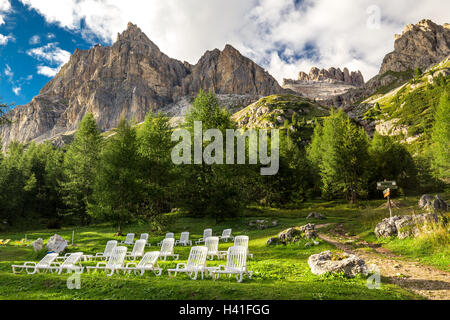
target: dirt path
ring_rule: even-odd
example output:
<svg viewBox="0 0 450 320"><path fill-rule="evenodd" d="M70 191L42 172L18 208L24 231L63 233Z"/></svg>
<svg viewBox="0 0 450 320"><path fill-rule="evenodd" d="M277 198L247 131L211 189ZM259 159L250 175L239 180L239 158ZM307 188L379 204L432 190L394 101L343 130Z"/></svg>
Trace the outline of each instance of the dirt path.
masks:
<svg viewBox="0 0 450 320"><path fill-rule="evenodd" d="M368 265L374 264L379 268L382 276L387 278L393 283L403 288L433 300L450 300L450 273L428 266L424 266L417 262L405 261L387 249L375 244L369 243L348 235L340 223L332 229L329 234L319 234L319 238L350 254L354 254L365 260ZM317 229L324 228L333 224L316 225ZM354 242L358 242L358 246L355 246Z"/></svg>

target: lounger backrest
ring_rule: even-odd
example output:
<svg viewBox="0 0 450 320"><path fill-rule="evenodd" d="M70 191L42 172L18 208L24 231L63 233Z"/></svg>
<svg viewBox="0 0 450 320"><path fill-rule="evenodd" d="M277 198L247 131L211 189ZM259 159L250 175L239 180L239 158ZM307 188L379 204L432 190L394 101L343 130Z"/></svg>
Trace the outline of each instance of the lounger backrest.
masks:
<svg viewBox="0 0 450 320"><path fill-rule="evenodd" d="M112 240L108 241L105 247L105 249L103 255L103 256L108 257L110 256L114 248L117 246L118 242L115 240Z"/></svg>
<svg viewBox="0 0 450 320"><path fill-rule="evenodd" d="M246 266L247 258L247 248L240 246L233 246L228 249L227 260L227 264L225 265L229 268L242 268Z"/></svg>
<svg viewBox="0 0 450 320"><path fill-rule="evenodd" d="M207 239L208 237L212 237L212 229L205 229L203 233L203 239Z"/></svg>
<svg viewBox="0 0 450 320"><path fill-rule="evenodd" d="M193 267L204 266L206 263L206 261L208 249L206 246L195 246L197 247L192 247L189 256L186 266Z"/></svg>
<svg viewBox="0 0 450 320"><path fill-rule="evenodd" d="M124 242L128 243L132 243L134 240L135 234L133 233L128 233Z"/></svg>
<svg viewBox="0 0 450 320"><path fill-rule="evenodd" d="M74 253L70 254L68 258L63 262L61 266L63 267L67 266L71 266L77 263L81 258L83 254L83 252L76 252L78 253Z"/></svg>
<svg viewBox="0 0 450 320"><path fill-rule="evenodd" d="M180 242L185 242L189 240L189 232L182 232L180 238Z"/></svg>
<svg viewBox="0 0 450 320"><path fill-rule="evenodd" d="M142 239L138 240L137 240L133 248L132 253L134 255L142 256L144 254L145 246L147 241Z"/></svg>
<svg viewBox="0 0 450 320"><path fill-rule="evenodd" d="M170 233L166 233L165 237L166 239L170 238L174 238L174 233L168 232Z"/></svg>
<svg viewBox="0 0 450 320"><path fill-rule="evenodd" d="M230 237L232 232L232 229L225 229L224 231L223 229L222 237Z"/></svg>
<svg viewBox="0 0 450 320"><path fill-rule="evenodd" d="M119 247L115 247L109 259L106 267L109 268L117 268L122 266L127 252L127 248L123 246L117 246Z"/></svg>
<svg viewBox="0 0 450 320"><path fill-rule="evenodd" d="M148 241L149 234L148 233L145 233L141 234L140 238L141 240L145 240Z"/></svg>
<svg viewBox="0 0 450 320"><path fill-rule="evenodd" d="M247 236L236 236L234 242L234 246L242 246L248 249L249 237Z"/></svg>
<svg viewBox="0 0 450 320"><path fill-rule="evenodd" d="M214 253L218 251L219 238L217 237L207 237L205 241L205 245L208 249L208 253Z"/></svg>
<svg viewBox="0 0 450 320"><path fill-rule="evenodd" d="M174 243L175 239L173 238L165 238L162 243L160 252L163 253L167 253L172 254L174 249Z"/></svg>
<svg viewBox="0 0 450 320"><path fill-rule="evenodd" d="M49 253L51 254L47 254L42 260L38 262L36 266L39 267L48 267L58 256L58 254L56 253Z"/></svg>
<svg viewBox="0 0 450 320"><path fill-rule="evenodd" d="M160 253L159 251L155 251L153 252L147 252L143 257L139 263L138 265L138 269L140 267L144 267L151 264L152 265L156 264L157 259L159 258Z"/></svg>

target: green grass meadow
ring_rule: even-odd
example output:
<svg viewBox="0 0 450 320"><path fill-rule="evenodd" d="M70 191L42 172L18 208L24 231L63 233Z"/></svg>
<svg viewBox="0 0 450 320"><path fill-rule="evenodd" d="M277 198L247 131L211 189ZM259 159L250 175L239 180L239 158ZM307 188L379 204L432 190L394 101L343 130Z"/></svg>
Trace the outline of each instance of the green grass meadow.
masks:
<svg viewBox="0 0 450 320"><path fill-rule="evenodd" d="M237 283L235 277L228 278L224 277L214 282L211 278L192 280L180 273L176 278L169 279L166 269L175 267L178 262L186 262L189 254L190 247L175 247L175 252L180 254L180 261L161 261L160 265L164 268L163 276L157 277L149 271L142 277L132 274L107 276L101 272L87 274L86 270L81 276L81 289L67 289L67 281L70 275L66 273L59 275L50 273L29 275L24 272L20 274L12 274L11 264L21 264L26 261L38 261L40 257L33 250L31 246L25 247L16 244L27 234L28 241L43 237L44 243L55 233L61 235L71 243L72 231L75 230L75 247L69 246L67 252L76 252L81 251L88 255L102 252L107 241L113 239L122 240L126 237L114 237L115 230L109 225L98 225L76 229L66 228L59 230L36 230L32 231L0 234L0 239L13 239L9 245L0 247L0 300L16 299L37 300L43 299L92 300L114 299L135 300L147 299L156 300L206 300L240 299L253 300L278 299L283 300L328 300L332 299L347 300L376 300L421 299L420 297L382 279L381 289L368 289L365 277L348 278L338 275L317 276L312 274L307 264L308 256L327 250L338 251L335 247L321 241L319 246L306 247L306 239L294 244L285 246L267 247L266 241L288 227L303 225L310 222L317 223L343 223L351 233L373 238L368 228L372 228L370 220L367 216L368 212L379 210L378 215L385 215L387 210L373 209L380 204L376 201L352 207L343 202L311 202L304 205L302 209L294 210L272 209L254 207L247 210L242 218L234 219L216 225L214 220L189 218L181 214L175 214L170 225L160 234L150 234L149 241L152 245L145 252L159 250L157 244L164 236L165 231L175 232L178 239L182 231L190 231L192 240L200 239L204 228L212 227L214 235L220 235L224 228L233 228L233 235L246 235L250 237L249 251L254 254L254 259L249 259L248 266L254 274L252 279L244 278L244 283ZM409 258L414 259L421 258L433 265L445 267L449 262L448 249L429 255L419 251L412 254L404 248L410 246L412 240L405 240L406 245L399 246L396 240L383 240L385 246L403 253ZM279 221L277 226L263 230L256 230L248 226L249 221L259 218ZM138 238L140 233L148 232L148 226L141 224L126 226L124 233L134 232ZM327 220L306 220L306 215L312 211L321 212L327 216ZM217 266L226 262L216 260L206 262L208 266ZM225 250L233 244L220 242L219 250ZM84 266L95 265L95 262L83 262Z"/></svg>

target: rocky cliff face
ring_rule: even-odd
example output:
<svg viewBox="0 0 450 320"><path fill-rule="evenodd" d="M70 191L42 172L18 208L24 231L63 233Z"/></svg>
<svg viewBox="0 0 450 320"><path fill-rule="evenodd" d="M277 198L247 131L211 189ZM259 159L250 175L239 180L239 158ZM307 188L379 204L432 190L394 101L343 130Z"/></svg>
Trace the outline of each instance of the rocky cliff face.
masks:
<svg viewBox="0 0 450 320"><path fill-rule="evenodd" d="M350 72L346 67L342 72L340 68L334 68L334 67L327 69L329 70L323 69L321 70L315 67L313 67L307 75L304 71L299 73L298 81L306 81L325 82L338 83L340 82L358 87L364 85L364 79L360 71L354 72ZM286 79L285 82L293 81Z"/></svg>
<svg viewBox="0 0 450 320"><path fill-rule="evenodd" d="M383 61L379 75L389 71L401 72L418 68L425 69L441 61L450 54L450 24L438 25L431 21L424 19L414 25L408 24L401 35L395 35L394 51L386 55Z"/></svg>
<svg viewBox="0 0 450 320"><path fill-rule="evenodd" d="M360 71L354 72L350 72L346 67L342 72L340 68L319 69L314 66L307 75L305 72L300 72L297 80L284 79L283 84L283 88L292 90L308 98L320 101L325 101L345 93L352 89L358 88L364 85L364 79Z"/></svg>
<svg viewBox="0 0 450 320"><path fill-rule="evenodd" d="M254 102L263 96L284 91L273 77L249 59L244 57L235 49L228 44L224 50L208 51L195 66L172 59L163 53L159 49L137 26L130 23L125 31L118 35L116 42L110 47L96 46L88 51L76 50L69 61L29 104L17 107L7 114L13 124L0 128L0 137L4 146L13 141L26 142L32 140L40 141L68 134L75 130L86 112L93 112L101 130L107 130L115 127L122 117L141 122L149 110L157 110L165 106L197 93L201 89L219 94L254 95Z"/></svg>
<svg viewBox="0 0 450 320"><path fill-rule="evenodd" d="M337 107L345 106L350 107L357 102L369 97L376 92L383 94L405 83L414 76L414 69L419 68L423 71L445 59L450 53L450 24L438 25L429 20L422 20L416 24L411 24L406 27L401 35L395 35L394 51L386 55L384 59L378 75L368 81L363 87L351 90L344 94L334 97L327 102L328 105L333 105Z"/></svg>

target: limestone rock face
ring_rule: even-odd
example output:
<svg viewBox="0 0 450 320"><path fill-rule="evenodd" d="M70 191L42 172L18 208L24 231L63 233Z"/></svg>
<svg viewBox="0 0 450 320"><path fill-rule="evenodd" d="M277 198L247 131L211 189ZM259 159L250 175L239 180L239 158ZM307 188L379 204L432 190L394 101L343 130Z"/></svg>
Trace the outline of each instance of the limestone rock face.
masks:
<svg viewBox="0 0 450 320"><path fill-rule="evenodd" d="M31 140L41 141L51 139L64 141L56 137L75 131L83 116L88 112L93 113L101 130L105 131L116 127L122 117L139 122L143 121L149 109L155 111L189 96L196 95L200 89L221 94L255 95L253 102L262 96L284 92L274 78L251 60L242 56L236 49L228 44L223 51L217 49L206 53L195 66L168 57L135 25L129 23L127 29L122 33L118 34L116 42L110 47L96 46L89 50L76 50L68 62L53 79L44 86L39 95L28 104L14 108L8 116L14 123L0 128L0 137L4 146L15 140L21 142L27 142Z"/></svg>
<svg viewBox="0 0 450 320"><path fill-rule="evenodd" d="M321 101L325 101L345 93L352 89L355 89L364 86L364 78L360 71L350 72L346 67L342 72L340 68L319 69L314 66L307 75L304 71L300 72L297 80L288 79L284 79L283 84L283 88L292 90L310 99Z"/></svg>
<svg viewBox="0 0 450 320"><path fill-rule="evenodd" d="M349 255L345 253L340 256L333 255L332 251L326 251L321 253L310 256L308 260L308 264L310 268L312 273L316 275L321 275L329 272L332 273L343 273L349 277L353 277L359 274L368 275L368 269L364 260L354 255Z"/></svg>
<svg viewBox="0 0 450 320"><path fill-rule="evenodd" d="M400 72L408 70L414 70L417 68L425 69L431 65L441 61L450 54L450 24L439 25L429 20L424 19L414 25L413 24L407 25L402 34L395 37L394 51L388 54L384 59L381 68L380 75L388 71Z"/></svg>

